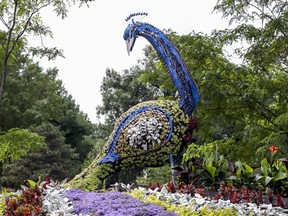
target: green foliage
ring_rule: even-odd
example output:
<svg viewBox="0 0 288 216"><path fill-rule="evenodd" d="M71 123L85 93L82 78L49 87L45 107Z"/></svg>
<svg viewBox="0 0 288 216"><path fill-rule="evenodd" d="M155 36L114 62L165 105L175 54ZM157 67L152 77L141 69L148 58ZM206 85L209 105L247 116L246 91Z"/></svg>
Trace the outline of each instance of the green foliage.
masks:
<svg viewBox="0 0 288 216"><path fill-rule="evenodd" d="M56 58L58 56L63 56L63 51L56 48L39 47L27 49L28 42L27 41L28 36L32 34L42 37L48 36L52 37L52 33L49 27L45 26L42 21L40 14L41 10L46 7L51 6L56 15L62 17L62 19L66 17L68 12L67 7L71 1L67 0L53 1L48 1L43 0L37 1L9 1L3 0L0 4L0 12L1 22L5 29L1 31L0 39L1 49L1 55L3 51L3 58L1 58L0 65L1 69L0 76L0 114L1 114L4 97L4 91L6 91L6 85L7 77L10 72L11 67L8 63L12 62L17 64L15 55L19 49L29 51L34 55L39 55L40 57L47 56L49 60ZM88 3L87 0L83 0L80 5L84 2ZM0 116L0 122L2 121Z"/></svg>
<svg viewBox="0 0 288 216"><path fill-rule="evenodd" d="M33 63L33 61L20 53L18 58L20 65L12 70L12 68L7 76L7 83L5 101L1 114L1 128L6 130L12 127L28 128L32 124L38 125L45 121L50 121L54 119L58 119L62 117L62 111L60 104L64 103L64 97L68 95L63 86L62 81L58 80L57 79L58 70L56 68L45 71L37 64Z"/></svg>
<svg viewBox="0 0 288 216"><path fill-rule="evenodd" d="M147 185L150 183L154 184L153 185L157 183L163 184L167 183L167 181L171 179L172 174L171 173L171 168L169 165L165 165L167 166L153 168L151 167L148 168L143 170L143 174L141 176L139 175L136 181L137 183L137 185Z"/></svg>
<svg viewBox="0 0 288 216"><path fill-rule="evenodd" d="M2 17L1 22L6 27L7 31L6 35L0 39L6 50L5 51L8 55L20 41L21 38L27 39L25 38L30 34L52 37L53 34L49 27L44 25L41 17L40 12L43 8L50 7L52 8L56 15L64 19L67 15L68 11L67 8L71 3L71 2L75 3L75 1L65 0L56 1L52 1L48 2L44 0L36 1L10 1L2 0L0 6L0 16ZM63 56L63 51L56 48L39 47L35 48L35 47L30 49L33 55L47 56L49 60L50 59L54 59L57 55ZM82 2L89 2L87 1L79 1L81 6ZM13 35L13 38L10 37Z"/></svg>
<svg viewBox="0 0 288 216"><path fill-rule="evenodd" d="M73 149L74 147L79 155L80 162L83 162L91 150L93 146L93 140L94 140L93 136L94 130L93 126L89 120L88 121L87 115L80 111L79 106L75 102L70 95L64 95L62 98L60 103L57 108L60 109L61 107L61 111L59 114L58 112L59 118L52 118L55 125L60 127L61 131L65 132L65 139L66 137L65 143L70 144Z"/></svg>
<svg viewBox="0 0 288 216"><path fill-rule="evenodd" d="M265 137L261 142L255 153L257 157L262 158L268 158L269 156L269 152L268 154L267 150L271 144L276 144L279 148L277 154L279 158L286 157L287 157L287 153L286 148L287 150L288 137L286 133L282 131L278 131L280 132L272 132L268 135L270 136Z"/></svg>
<svg viewBox="0 0 288 216"><path fill-rule="evenodd" d="M131 107L141 102L153 99L154 95L153 89L150 89L150 87L138 81L142 73L138 68L130 71L125 71L121 74L113 70L107 69L106 71L106 75L103 79L101 86L101 90L102 98L103 105L97 107L96 109L98 116L105 115L105 123L110 126L110 132L116 120L122 113L126 111Z"/></svg>
<svg viewBox="0 0 288 216"><path fill-rule="evenodd" d="M199 175L205 175L210 180L211 184L211 186L215 186L216 182L219 185L220 182L218 181L222 181L228 177L228 169L229 167L227 159L225 159L223 155L219 156L217 155L218 153L216 150L215 154L211 154L210 156L203 159L203 163L202 165L204 169L204 171Z"/></svg>
<svg viewBox="0 0 288 216"><path fill-rule="evenodd" d="M238 160L238 161L235 162L236 175L231 175L228 179L232 180L233 185L242 186L246 186L250 187L255 183L254 179L255 177L254 173L254 169L244 162L242 162Z"/></svg>
<svg viewBox="0 0 288 216"><path fill-rule="evenodd" d="M193 143L189 145L186 151L183 155L183 162L185 163L189 163L193 158L198 159L205 157L207 157L212 153L215 151L215 146L210 144L198 145L194 143Z"/></svg>
<svg viewBox="0 0 288 216"><path fill-rule="evenodd" d="M217 143L216 146L211 143L209 144L200 145L194 144L189 144L187 151L183 155L183 162L188 172L192 172L194 176L190 179L195 184L200 186L207 185L218 188L220 184L226 181L231 174L229 167L229 162L219 149Z"/></svg>
<svg viewBox="0 0 288 216"><path fill-rule="evenodd" d="M1 57L0 66L1 70L0 75L1 79L0 86L0 130L7 130L15 127L28 128L32 125L40 125L44 122L53 122L56 126L60 125L62 129L66 133L67 143L71 144L80 154L80 160L83 162L92 146L88 146L81 142L83 136L92 134L91 123L87 121L87 116L80 112L79 108L68 94L62 85L61 81L56 79L57 75L57 69L50 69L45 72L38 65L33 63L28 57L27 50L34 55L46 56L50 59L54 59L57 56L63 56L63 51L56 48L39 47L29 48L27 41L28 35L33 34L42 37L48 36L52 37L52 33L49 27L45 26L40 15L40 11L46 7L51 7L57 16L65 18L68 12L67 8L71 3L75 4L77 1L72 0L48 1L6 1L1 1L0 10L1 21L5 28L0 35L0 39L1 47L0 51ZM79 5L86 4L90 0L81 0Z"/></svg>
<svg viewBox="0 0 288 216"><path fill-rule="evenodd" d="M183 155L183 162L186 163L190 163L192 160L197 159L201 159L205 157L209 157L212 153L218 152L218 155L223 155L229 160L234 160L234 158L241 160L246 157L244 157L243 152L234 152L237 151L241 151L243 147L239 146L238 148L233 148L235 144L236 141L235 141L232 136L231 138L222 140L217 140L213 142L208 143L200 144L193 143L189 145L186 151Z"/></svg>
<svg viewBox="0 0 288 216"><path fill-rule="evenodd" d="M44 148L38 155L29 151L29 156L20 161L24 163L5 163L3 166L4 172L1 180L4 184L17 187L26 179L35 179L40 176L50 173L57 179L62 179L66 177L71 177L80 171L80 162L84 162L93 145L93 136L94 129L91 123L85 114L80 111L79 107L63 86L62 81L57 79L58 71L56 68L49 69L45 71L36 63L23 54L23 49L18 48L13 51L18 63L9 62L11 66L7 75L7 84L5 94L5 101L0 112L0 130L8 130L12 128L36 128L52 139L47 141L49 146ZM49 157L55 160L52 162L46 161ZM50 135L44 132L46 129L52 133ZM56 149L50 149L50 144L53 145ZM59 145L51 144L56 141ZM59 158L62 154L67 156ZM45 126L52 124L49 128ZM51 138L53 133L55 137Z"/></svg>
<svg viewBox="0 0 288 216"><path fill-rule="evenodd" d="M91 136L94 131L94 129L91 123L83 112L81 112L78 105L76 105L75 101L63 86L62 81L57 79L58 71L56 68L45 71L37 64L32 62L32 60L19 54L19 60L22 63L15 70L11 70L7 77L7 84L5 102L0 113L2 121L0 123L0 128L7 130L14 127L28 128L32 125L40 125L45 122L50 122L59 127L65 134L66 139L65 142L75 148L79 154L81 162L84 161L92 147L92 142L85 142L85 136Z"/></svg>
<svg viewBox="0 0 288 216"><path fill-rule="evenodd" d="M257 173L255 177L256 183L258 183L261 188L264 189L268 188L272 188L275 193L281 193L284 188L288 186L288 173L286 167L286 165L280 160L274 160L272 164L269 163L265 157L261 162L261 167L255 171Z"/></svg>
<svg viewBox="0 0 288 216"><path fill-rule="evenodd" d="M263 158L260 164L254 167L249 166L247 163L239 160L234 163L226 160L223 155L218 156L217 148L214 154L212 153L207 156L203 156L203 161L198 158L187 157L187 151L184 160L186 163L186 170L189 181L191 183L196 187L203 187L212 186L218 188L219 186L228 184L228 190L231 192L232 185L239 189L245 187L262 193L264 192L268 196L275 194L282 195L287 193L288 183L287 158L278 159L274 159L275 155L278 151L278 146L269 146L270 155L269 160L267 158ZM197 156L197 150L196 145L191 145L190 150L195 149ZM269 190L273 193L269 195Z"/></svg>
<svg viewBox="0 0 288 216"><path fill-rule="evenodd" d="M223 16L230 19L230 23L239 23L237 27L229 31L231 33L226 34L225 37L226 42L241 40L246 40L248 43L248 47L246 50L242 47L242 52L238 51L242 55L257 68L261 70L276 65L283 67L288 62L285 59L287 55L287 35L288 29L287 22L288 18L287 11L288 6L286 1L281 0L276 2L271 0L265 1L259 1L253 0L244 2L239 0L233 1L223 0L219 0L214 10L221 12Z"/></svg>
<svg viewBox="0 0 288 216"><path fill-rule="evenodd" d="M287 5L282 0L275 3L268 1L262 4L256 1L223 1L217 3L216 10L224 13L226 17L231 17L235 20L241 21L235 29L214 31L210 36L192 32L190 35L178 36L172 33L171 37L174 43L181 49L181 53L198 85L201 95L201 100L195 113L198 120L200 129L196 135L199 143L213 143L217 141L224 143L229 141L230 145L224 150L228 158L235 161L240 159L250 164L255 164L259 162L255 156L255 152L262 153L267 151L260 147L273 144L284 147L287 142L287 126L285 119L288 107L287 100L287 86L288 76L286 71L287 65L287 35L287 12ZM237 45L241 41L245 41L247 45L235 50L232 57L236 56L243 60L241 65L233 63L230 57L224 54L226 46ZM246 21L258 14L254 11L260 8L264 17L263 26L259 27L255 24L248 25ZM275 142L268 144L267 138L272 135ZM274 16L269 16L270 11L274 12Z"/></svg>
<svg viewBox="0 0 288 216"><path fill-rule="evenodd" d="M47 175L54 179L61 180L67 178L71 178L75 175L80 172L81 165L79 160L79 156L71 146L65 143L65 138L63 132L60 132L58 128L50 124L44 124L35 128L31 129L36 132L45 138L46 147L42 148L40 152L35 153L31 152L32 151L27 152L27 156L23 157L19 160L11 163L3 163L3 170L1 178L1 182L4 186L8 187L17 188L27 179L37 180L39 177L43 177Z"/></svg>
<svg viewBox="0 0 288 216"><path fill-rule="evenodd" d="M224 47L234 45L239 48L235 49L233 55L243 60L241 65L229 65L221 67L221 71L217 71L216 75L215 84L219 87L215 93L218 94L218 89L223 90L223 95L224 103L211 107L213 110L221 108L225 118L234 123L229 125L234 130L227 134L229 136L233 133L238 146L246 145L246 151L253 155L257 150L259 154L265 152L263 145L266 147L272 144L279 146L287 144L287 123L278 120L283 118L287 112L287 87L285 87L288 80L288 76L285 70L287 67L287 34L288 30L287 21L287 2L283 1L239 1L218 0L215 10L222 13L224 17L229 18L231 23L235 23L237 27L213 32L214 39ZM267 140L273 133L273 139L278 142L267 144ZM247 157L246 162L253 163L259 162L251 155L252 160ZM239 46L243 41L247 44L244 46ZM221 88L219 81L223 84ZM229 67L231 69L226 72Z"/></svg>
<svg viewBox="0 0 288 216"><path fill-rule="evenodd" d="M40 149L44 147L45 143L44 142L44 137L40 136L36 133L29 132L27 129L12 128L2 135L0 135L0 160L2 163L5 162L19 159L22 157L26 156L30 152L35 152L40 151Z"/></svg>
<svg viewBox="0 0 288 216"><path fill-rule="evenodd" d="M192 180L191 178L193 184L204 187L204 186L208 186L212 188L218 188L222 183L226 181L230 174L228 160L224 158L223 154L219 156L217 151L214 153L212 153L208 156L203 158L203 162L201 159L199 162L199 166L197 162L190 167L191 172L192 171L193 175Z"/></svg>
<svg viewBox="0 0 288 216"><path fill-rule="evenodd" d="M99 138L95 140L96 139L86 136L85 135L83 142L83 143L87 143L87 145L92 146L92 147L87 156L84 162L84 166L86 167L87 166L99 155L103 155L104 153L104 146L106 142L105 140Z"/></svg>

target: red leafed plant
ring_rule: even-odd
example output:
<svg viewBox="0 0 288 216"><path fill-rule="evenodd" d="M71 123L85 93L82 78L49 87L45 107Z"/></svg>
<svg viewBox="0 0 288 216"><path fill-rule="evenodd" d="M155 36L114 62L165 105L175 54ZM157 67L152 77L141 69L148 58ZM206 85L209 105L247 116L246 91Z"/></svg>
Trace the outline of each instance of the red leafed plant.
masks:
<svg viewBox="0 0 288 216"><path fill-rule="evenodd" d="M154 190L157 188L157 191L161 191L162 187L162 185L158 182L157 181L156 185L153 185L150 181L149 185L149 189Z"/></svg>
<svg viewBox="0 0 288 216"><path fill-rule="evenodd" d="M230 185L222 184L219 189L219 193L214 196L214 199L220 199L229 200L233 203L246 203L250 202L258 204L258 205L264 203L270 203L274 206L283 207L284 203L283 198L281 194L274 194L272 189L270 189L266 195L263 195L263 191L259 190L260 191L250 190L248 187L244 186L239 187L241 188L236 188Z"/></svg>
<svg viewBox="0 0 288 216"><path fill-rule="evenodd" d="M173 193L177 192L176 191L176 189L173 182L168 181L167 186L167 188L168 192Z"/></svg>
<svg viewBox="0 0 288 216"><path fill-rule="evenodd" d="M181 193L189 194L193 195L195 193L195 189L192 184L186 184L183 182L179 182L178 185L178 189L177 187L176 192Z"/></svg>
<svg viewBox="0 0 288 216"><path fill-rule="evenodd" d="M45 215L42 210L42 190L37 184L32 181L28 181L29 187L23 187L22 193L18 195L12 196L7 198L6 203L5 209L4 210L5 216L10 216L14 215L21 216L28 216L35 215L40 216Z"/></svg>

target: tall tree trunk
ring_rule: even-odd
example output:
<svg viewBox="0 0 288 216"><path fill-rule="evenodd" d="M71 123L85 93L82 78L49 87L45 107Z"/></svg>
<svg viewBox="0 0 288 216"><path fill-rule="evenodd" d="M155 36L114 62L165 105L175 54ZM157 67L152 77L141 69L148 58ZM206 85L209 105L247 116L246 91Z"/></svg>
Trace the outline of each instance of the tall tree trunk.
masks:
<svg viewBox="0 0 288 216"><path fill-rule="evenodd" d="M3 105L4 93L6 82L7 72L8 56L6 55L3 62L3 66L1 75L0 86L0 133L2 130L2 126L3 128L2 121L3 123L2 118L2 111Z"/></svg>

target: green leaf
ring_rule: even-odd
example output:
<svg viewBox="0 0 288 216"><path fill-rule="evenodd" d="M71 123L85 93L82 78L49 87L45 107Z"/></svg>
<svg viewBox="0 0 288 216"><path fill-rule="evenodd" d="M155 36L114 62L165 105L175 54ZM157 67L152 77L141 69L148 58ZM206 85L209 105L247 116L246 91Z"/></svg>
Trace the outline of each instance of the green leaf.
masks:
<svg viewBox="0 0 288 216"><path fill-rule="evenodd" d="M257 182L263 178L266 177L260 174L257 174L255 177L256 182Z"/></svg>
<svg viewBox="0 0 288 216"><path fill-rule="evenodd" d="M274 160L273 165L272 163L272 168L275 167L278 171L279 169L279 164L280 166L279 160Z"/></svg>
<svg viewBox="0 0 288 216"><path fill-rule="evenodd" d="M270 171L271 170L270 165L265 157L261 162L261 171L265 177L268 176L268 175Z"/></svg>
<svg viewBox="0 0 288 216"><path fill-rule="evenodd" d="M241 169L237 169L236 174L240 179L242 172L242 170Z"/></svg>
<svg viewBox="0 0 288 216"><path fill-rule="evenodd" d="M9 131L2 135L0 135L0 162L4 162L8 160L14 160L19 159L23 156L27 155L28 151L38 152L45 144L43 136L40 136L36 133L29 132L28 130L16 128L11 128L13 129L7 130Z"/></svg>
<svg viewBox="0 0 288 216"><path fill-rule="evenodd" d="M215 178L216 168L217 167L211 166L207 166L205 167L206 169L212 177L214 179Z"/></svg>
<svg viewBox="0 0 288 216"><path fill-rule="evenodd" d="M287 178L287 173L283 172L278 172L276 176L274 178L275 181Z"/></svg>
<svg viewBox="0 0 288 216"><path fill-rule="evenodd" d="M1 194L6 197L8 193L7 194L7 190L8 189L4 188L3 187L2 192Z"/></svg>
<svg viewBox="0 0 288 216"><path fill-rule="evenodd" d="M35 182L32 180L28 180L30 179L26 180L29 187L33 188L37 185L36 182Z"/></svg>
<svg viewBox="0 0 288 216"><path fill-rule="evenodd" d="M236 176L230 176L226 179L233 180L238 180L238 177Z"/></svg>
<svg viewBox="0 0 288 216"><path fill-rule="evenodd" d="M208 158L205 158L205 166L209 167L213 166L214 156L213 152Z"/></svg>
<svg viewBox="0 0 288 216"><path fill-rule="evenodd" d="M254 170L253 169L253 168L248 165L245 163L244 162L243 166L246 173L252 174Z"/></svg>
<svg viewBox="0 0 288 216"><path fill-rule="evenodd" d="M272 177L268 176L266 176L265 179L265 186L267 186L272 179Z"/></svg>

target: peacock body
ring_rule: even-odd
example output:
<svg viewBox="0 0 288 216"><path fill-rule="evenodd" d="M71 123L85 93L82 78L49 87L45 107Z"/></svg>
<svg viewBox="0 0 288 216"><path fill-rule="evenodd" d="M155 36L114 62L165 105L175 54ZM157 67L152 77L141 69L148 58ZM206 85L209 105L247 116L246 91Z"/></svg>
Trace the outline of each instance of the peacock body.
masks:
<svg viewBox="0 0 288 216"><path fill-rule="evenodd" d="M132 50L137 37L141 36L147 39L155 49L164 63L171 77L173 82L179 93L179 101L169 100L161 100L147 101L134 106L122 114L115 124L114 129L107 142L106 149L106 155L99 160L99 158L95 159L92 164L70 182L70 186L75 187L79 187L88 190L93 190L98 188L102 180L114 173L124 169L133 168L155 167L166 165L169 161L174 162L190 140L189 135L192 129L188 127L190 119L199 99L199 93L196 85L178 51L165 34L150 24L139 22L135 22L132 18L132 22L127 27L124 33L124 39L126 40L128 55Z"/></svg>

